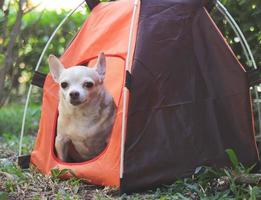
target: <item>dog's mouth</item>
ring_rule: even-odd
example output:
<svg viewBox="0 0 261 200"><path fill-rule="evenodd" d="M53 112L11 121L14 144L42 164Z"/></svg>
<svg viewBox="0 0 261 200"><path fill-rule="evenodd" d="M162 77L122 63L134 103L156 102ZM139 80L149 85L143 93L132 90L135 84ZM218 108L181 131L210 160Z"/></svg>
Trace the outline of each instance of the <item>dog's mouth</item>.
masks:
<svg viewBox="0 0 261 200"><path fill-rule="evenodd" d="M72 105L76 106L81 104L82 102L79 100L75 100L71 99L70 102Z"/></svg>

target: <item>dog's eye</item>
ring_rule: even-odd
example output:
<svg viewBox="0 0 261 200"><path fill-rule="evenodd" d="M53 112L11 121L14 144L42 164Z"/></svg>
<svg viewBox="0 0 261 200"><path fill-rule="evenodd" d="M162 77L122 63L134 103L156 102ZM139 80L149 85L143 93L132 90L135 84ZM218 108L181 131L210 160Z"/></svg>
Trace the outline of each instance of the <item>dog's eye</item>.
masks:
<svg viewBox="0 0 261 200"><path fill-rule="evenodd" d="M66 82L62 82L61 85L62 88L64 89L68 87L68 83Z"/></svg>
<svg viewBox="0 0 261 200"><path fill-rule="evenodd" d="M91 82L85 82L83 85L83 87L87 88L91 88L95 85Z"/></svg>

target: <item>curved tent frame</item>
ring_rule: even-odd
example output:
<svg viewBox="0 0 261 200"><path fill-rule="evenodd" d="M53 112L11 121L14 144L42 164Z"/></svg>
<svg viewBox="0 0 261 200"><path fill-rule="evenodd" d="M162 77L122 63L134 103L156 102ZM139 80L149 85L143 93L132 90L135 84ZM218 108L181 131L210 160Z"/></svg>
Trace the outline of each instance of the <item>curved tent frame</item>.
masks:
<svg viewBox="0 0 261 200"><path fill-rule="evenodd" d="M220 1L217 1L217 2L216 6L218 11L224 16L230 25L237 36L239 39L240 37L240 43L242 48L244 52L244 54L248 62L248 63L252 63L253 68L257 71L258 67L255 60L249 45L244 35L239 26L229 12L225 7ZM259 129L261 128L261 109L260 104L261 103L257 102L258 120ZM253 91L254 89L255 98L258 99L259 99L258 88L258 86L254 86ZM259 132L256 136L257 140L261 135L260 129Z"/></svg>
<svg viewBox="0 0 261 200"><path fill-rule="evenodd" d="M42 60L50 44L58 31L72 14L81 6L85 3L85 0L83 1L68 13L65 17L60 23L51 35L46 44L42 52L35 68L34 71L38 71L42 62ZM30 84L30 86L28 90L26 101L24 109L22 123L20 135L19 150L19 151L18 155L21 156L22 150L22 145L24 133L26 116L30 99L30 98L32 91L32 84Z"/></svg>
<svg viewBox="0 0 261 200"><path fill-rule="evenodd" d="M229 23L235 33L240 39L240 43L243 49L245 55L249 63L251 63L254 68L254 69L258 69L254 58L248 43L244 35L238 25L234 19L228 11L220 1L217 1L215 5L217 9L225 18ZM65 17L60 23L51 35L44 48L38 61L34 71L38 71L42 62L45 53L57 32L63 25L74 12L78 10L78 8L82 6L85 2L86 1L82 1L82 2L69 12ZM25 127L26 116L30 99L30 98L32 91L32 86L31 84L28 90L26 101L24 108L22 123L20 135L19 149L18 156L20 157L22 154L22 149L23 139ZM261 115L259 102L257 103L258 113L259 127L261 127ZM259 99L258 91L256 85L254 88L256 98ZM123 161L123 148L121 149L121 157ZM122 147L125 145L124 144L124 137L123 138L122 136L123 140L121 142ZM126 99L123 99L123 105L126 105ZM129 40L131 40L132 36L131 30L130 32L130 36ZM87 4L92 0L87 0L86 2ZM129 69L127 65L126 70ZM90 6L90 9L94 8ZM125 118L124 114L122 118ZM123 136L124 136L124 132L123 130ZM136 5L134 2L134 6Z"/></svg>

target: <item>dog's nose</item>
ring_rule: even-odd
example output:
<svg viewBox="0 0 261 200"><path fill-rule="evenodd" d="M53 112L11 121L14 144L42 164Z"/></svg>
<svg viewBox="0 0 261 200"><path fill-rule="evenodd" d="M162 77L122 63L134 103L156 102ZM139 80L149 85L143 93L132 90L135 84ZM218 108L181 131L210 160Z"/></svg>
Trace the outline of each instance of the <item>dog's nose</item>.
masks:
<svg viewBox="0 0 261 200"><path fill-rule="evenodd" d="M71 94L69 94L72 99L78 99L80 95L79 92L75 91L71 92L69 93Z"/></svg>

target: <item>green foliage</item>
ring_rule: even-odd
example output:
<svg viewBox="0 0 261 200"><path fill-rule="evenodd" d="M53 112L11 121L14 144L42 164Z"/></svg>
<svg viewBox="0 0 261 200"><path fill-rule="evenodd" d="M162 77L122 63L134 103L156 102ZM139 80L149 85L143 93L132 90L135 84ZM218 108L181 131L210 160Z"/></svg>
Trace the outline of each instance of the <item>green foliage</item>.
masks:
<svg viewBox="0 0 261 200"><path fill-rule="evenodd" d="M227 149L226 152L232 164L234 170L239 171L239 162L235 152L233 152L235 151L231 149Z"/></svg>
<svg viewBox="0 0 261 200"><path fill-rule="evenodd" d="M0 104L3 97L6 103L12 102L16 102L20 103L25 97L26 92L38 60L46 44L52 33L58 25L68 13L65 9L58 12L49 10L43 11L34 10L23 15L21 27L21 33L19 33L19 40L15 43L14 52L17 56L13 59L12 70L9 70L5 77L4 95L0 97ZM48 70L47 58L49 54L61 55L70 43L80 28L87 16L87 10L82 10L73 14L59 30L51 43L44 56L43 61L39 70L47 74ZM8 21L6 29L9 34L16 20L17 13L16 10L11 7L8 17ZM41 96L41 90L35 89L34 96L39 103ZM3 64L6 56L0 53L0 69ZM9 37L4 42L6 47L8 45ZM0 18L0 31L2 26ZM0 45L1 43L1 35L0 37Z"/></svg>
<svg viewBox="0 0 261 200"><path fill-rule="evenodd" d="M54 168L52 169L51 170L51 175L54 180L57 180L66 174L71 170L67 169L63 169L61 170L58 168Z"/></svg>
<svg viewBox="0 0 261 200"><path fill-rule="evenodd" d="M233 0L235 1L227 0L220 0L225 6L234 18L240 27L248 42L258 65L261 66L261 20L260 21L261 15L261 1L257 0ZM253 67L251 63L247 62L240 44L230 25L228 23L218 12L214 10L213 15L214 21L217 22L218 27L219 27L234 51L237 56L244 66L248 69Z"/></svg>
<svg viewBox="0 0 261 200"><path fill-rule="evenodd" d="M233 169L235 175L245 174L249 174L253 169L256 165L256 164L253 165L247 168L241 163L240 163L236 154L234 150L232 149L227 149L226 152L232 165L232 169Z"/></svg>
<svg viewBox="0 0 261 200"><path fill-rule="evenodd" d="M15 102L19 101L25 97L25 93L32 76L34 67L35 67L42 51L51 34L68 12L65 9L59 12L46 10L41 12L34 10L24 15L22 19L21 32L20 38L15 47L18 51L18 59L14 61L14 66L7 77L5 83L7 88L10 88L10 96L7 100L7 102ZM246 37L257 61L258 65L261 65L261 19L261 1L257 0L237 0L233 1L225 0L221 0L228 10L238 23ZM48 49L46 54L40 67L41 71L48 72L47 57L50 54L61 55L80 28L85 19L87 18L89 11L86 6L85 11L77 12L71 16L58 32ZM252 67L251 63L247 62L242 49L232 29L225 19L215 9L212 14L214 20L218 25L228 42L232 47L240 61L248 68ZM14 3L10 10L7 29L8 29L10 34L12 26L15 22L17 12L16 11L17 4ZM39 102L41 98L41 92L37 90L34 94L36 97L36 102ZM4 59L4 55L0 55L0 64L2 59ZM0 23L1 21L1 15L4 14L0 12Z"/></svg>
<svg viewBox="0 0 261 200"><path fill-rule="evenodd" d="M51 34L58 25L66 15L69 12L64 10L59 13L52 11L45 11L41 13L35 11L28 14L24 16L23 21L23 33L22 37L24 41L25 48L21 50L20 55L23 57L22 61L25 65L27 67L23 69L26 71L31 71L35 66L45 45ZM76 12L78 13L73 14L69 19L57 33L53 41L50 45L44 58L41 67L44 72L48 71L47 58L49 54L55 54L59 56L63 53L65 49L78 31L86 17L86 13L82 14L81 12Z"/></svg>
<svg viewBox="0 0 261 200"><path fill-rule="evenodd" d="M7 200L8 198L8 194L5 192L1 192L0 190L0 200Z"/></svg>
<svg viewBox="0 0 261 200"><path fill-rule="evenodd" d="M5 134L5 137L11 137L19 135L21 129L23 113L23 109L24 109L23 105L13 104L8 106L0 108L0 136ZM25 134L31 134L35 135L37 132L40 115L40 106L36 105L31 105L28 110L27 114L27 118L25 126Z"/></svg>

